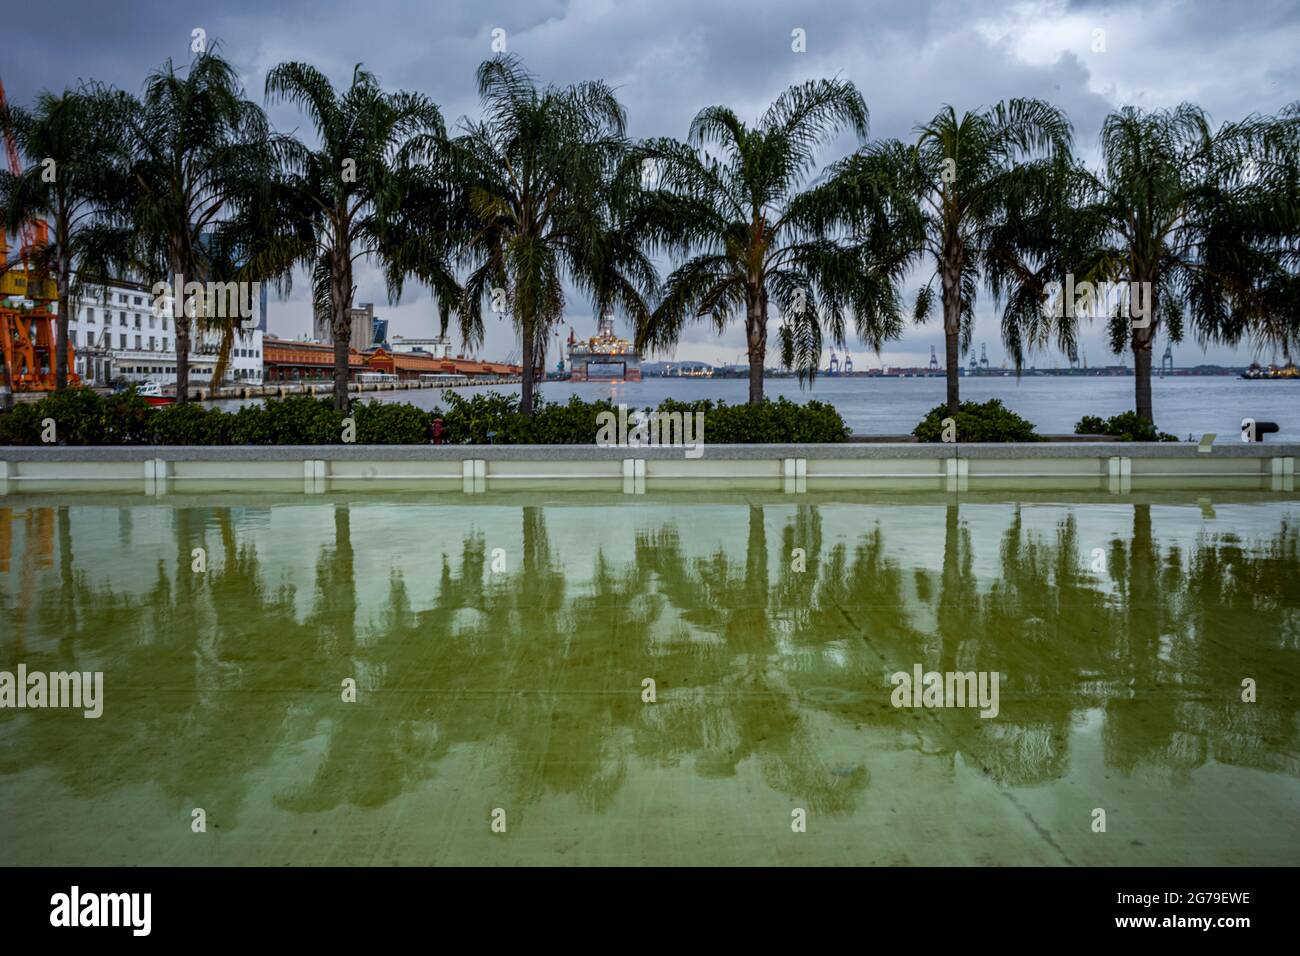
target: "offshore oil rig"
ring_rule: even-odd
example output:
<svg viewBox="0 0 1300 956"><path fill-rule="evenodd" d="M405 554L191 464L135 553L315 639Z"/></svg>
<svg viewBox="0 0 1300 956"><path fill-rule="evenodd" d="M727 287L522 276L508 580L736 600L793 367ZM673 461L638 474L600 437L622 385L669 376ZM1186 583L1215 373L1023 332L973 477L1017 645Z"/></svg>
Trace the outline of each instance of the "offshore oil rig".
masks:
<svg viewBox="0 0 1300 956"><path fill-rule="evenodd" d="M616 333L613 314L605 313L599 317L597 335L584 340L578 340L571 326L568 344L570 381L618 381L637 382L642 380L641 357L630 341L619 338Z"/></svg>
<svg viewBox="0 0 1300 956"><path fill-rule="evenodd" d="M55 316L50 307L58 298L56 284L47 276L38 274L33 267L34 254L45 247L48 241L47 224L39 220L21 225L18 233L19 245L17 256L11 261L4 229L0 226L0 408L8 403L11 392L34 392L53 391L56 380ZM12 132L6 132L5 148L9 170L17 176L23 172ZM70 343L67 356L69 383L76 383L72 348ZM0 83L0 106L4 105L4 88Z"/></svg>

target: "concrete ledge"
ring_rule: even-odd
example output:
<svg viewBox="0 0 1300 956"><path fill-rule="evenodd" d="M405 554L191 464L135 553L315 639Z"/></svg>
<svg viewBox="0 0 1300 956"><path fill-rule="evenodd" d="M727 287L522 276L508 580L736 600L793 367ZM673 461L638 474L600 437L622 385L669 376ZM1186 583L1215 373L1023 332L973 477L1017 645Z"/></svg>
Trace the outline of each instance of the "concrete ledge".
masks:
<svg viewBox="0 0 1300 956"><path fill-rule="evenodd" d="M818 444L706 445L702 457L690 458L681 447L512 446L352 445L290 446L48 446L0 447L0 494L53 490L124 489L143 483L148 494L172 493L178 486L221 492L249 486L295 485L307 493L354 488L393 487L478 493L508 489L589 490L622 484L629 493L644 494L647 485L671 490L730 487L800 494L819 489L924 490L950 493L993 488L1089 490L1125 495L1138 488L1237 488L1291 493L1300 444L1222 443L1205 455L1192 443L1103 443L1079 444Z"/></svg>
<svg viewBox="0 0 1300 956"><path fill-rule="evenodd" d="M142 462L146 460L243 462L262 461L459 461L469 459L496 461L620 461L629 457L650 460L685 460L683 447L600 447L593 445L338 445L145 446L0 446L0 462ZM788 458L815 460L941 460L951 458L1008 460L1134 458L1198 459L1300 457L1299 443L1216 443L1209 455L1199 455L1195 443L1099 442L1095 443L907 444L846 442L833 444L705 444L701 460L780 460Z"/></svg>
<svg viewBox="0 0 1300 956"><path fill-rule="evenodd" d="M323 460L328 461L401 461L456 462L469 459L483 459L497 462L566 461L620 461L629 457L648 460L685 460L685 449L678 447L601 447L593 445L338 445L156 446L0 446L0 459L15 462L142 462L146 460L239 462ZM955 456L959 445L831 444L706 444L700 460L763 460L791 458L844 459L943 459ZM1034 446L991 446L1003 448Z"/></svg>

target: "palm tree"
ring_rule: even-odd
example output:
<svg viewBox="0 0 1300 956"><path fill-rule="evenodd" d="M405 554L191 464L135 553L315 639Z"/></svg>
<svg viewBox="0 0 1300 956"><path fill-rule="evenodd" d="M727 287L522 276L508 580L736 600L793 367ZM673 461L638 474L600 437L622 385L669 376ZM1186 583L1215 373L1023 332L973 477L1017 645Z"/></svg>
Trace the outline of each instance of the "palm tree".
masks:
<svg viewBox="0 0 1300 956"><path fill-rule="evenodd" d="M318 141L314 149L291 137L278 137L275 146L292 195L296 197L296 215L307 224L306 232L267 253L271 258L296 259L311 268L315 314L329 316L334 348L334 396L336 407L344 410L348 404L348 366L354 292L353 269L358 258L384 258L386 225L402 204L404 171L411 160L437 153L446 136L442 117L436 105L422 95L408 92L384 93L375 75L356 65L348 88L337 91L326 76L308 64L288 61L269 71L265 86L268 102L287 101L299 106L313 126ZM394 300L401 290L393 284L390 270L389 295Z"/></svg>
<svg viewBox="0 0 1300 956"><path fill-rule="evenodd" d="M461 305L463 330L481 338L483 299L497 312L509 311L521 341L522 366L521 411L525 416L533 413L535 368L543 363L548 333L564 314L566 279L591 296L598 309L618 305L638 316L645 311L644 297L653 291L653 271L647 261L612 234L611 183L627 151L624 109L603 81L540 89L516 57L505 55L483 62L476 73L484 113L479 121L466 121L465 132L451 143L455 177L463 185L466 221L459 251L471 265Z"/></svg>
<svg viewBox="0 0 1300 956"><path fill-rule="evenodd" d="M1136 412L1144 421L1153 422L1151 383L1152 351L1156 330L1163 327L1172 341L1180 341L1188 321L1201 341L1234 344L1250 336L1290 351L1300 334L1300 310L1296 298L1297 236L1300 232L1300 115L1293 106L1279 118L1254 116L1213 129L1204 111L1189 103L1173 109L1145 111L1129 106L1109 115L1102 128L1100 168L1095 172L1078 165L1072 171L1072 191L1077 197L1058 228L1058 270L1073 274L1077 283L1112 283L1128 289L1136 311L1123 298L1109 320L1111 344L1116 354L1130 346L1134 355Z"/></svg>
<svg viewBox="0 0 1300 956"><path fill-rule="evenodd" d="M945 337L948 413L959 411L960 354L968 350L973 332L975 305L981 274L995 296L1006 290L1018 302L1022 287L1033 289L1033 275L1025 260L1037 246L1025 217L1050 198L1047 187L1054 164L1071 152L1072 127L1058 108L1038 99L1012 99L981 110L960 115L949 105L917 129L918 139L913 145L894 140L876 143L844 164L844 174L855 177L864 198L902 205L896 219L910 227L909 244L916 259L933 264L933 271L916 296L913 319L924 323L934 309L934 281L938 279ZM1024 356L1015 348L1017 363Z"/></svg>
<svg viewBox="0 0 1300 956"><path fill-rule="evenodd" d="M130 117L132 198L130 216L134 240L131 251L132 269L150 277L167 276L170 282L208 281L214 275L209 253L211 235L226 218L239 213L265 185L273 167L269 127L262 109L245 98L234 67L211 50L197 55L184 76L178 74L170 60L147 79L143 97ZM194 301L174 310L178 402L188 401L189 359L192 324L197 315L199 303Z"/></svg>
<svg viewBox="0 0 1300 956"><path fill-rule="evenodd" d="M874 253L885 232L868 228L864 242L847 242L857 208L845 197L846 180L834 174L815 179L816 152L847 127L861 139L867 135L868 110L854 84L836 79L805 82L786 89L751 127L724 106L706 107L693 118L686 144L670 140L648 141L638 153L655 188L648 189L637 227L650 247L674 252L684 260L667 279L662 300L636 333L639 348L668 348L676 343L687 320L710 319L720 335L736 312L743 310L749 367L749 402L762 402L769 301L774 299L784 319L780 332L783 364L798 367L802 377L815 375L825 323L837 345L844 342L845 308L852 308L857 333L875 348L901 332L894 289L900 263Z"/></svg>
<svg viewBox="0 0 1300 956"><path fill-rule="evenodd" d="M69 322L82 288L84 274L93 271L104 250L108 207L124 199L124 181L114 160L122 155L123 123L129 114L130 97L98 87L84 87L59 94L40 93L32 110L0 104L0 126L12 133L19 149L31 164L19 175L0 171L0 204L7 212L6 229L15 233L23 223L39 218L48 221L51 241L33 252L32 270L55 278L58 296L55 371L57 391L67 387Z"/></svg>

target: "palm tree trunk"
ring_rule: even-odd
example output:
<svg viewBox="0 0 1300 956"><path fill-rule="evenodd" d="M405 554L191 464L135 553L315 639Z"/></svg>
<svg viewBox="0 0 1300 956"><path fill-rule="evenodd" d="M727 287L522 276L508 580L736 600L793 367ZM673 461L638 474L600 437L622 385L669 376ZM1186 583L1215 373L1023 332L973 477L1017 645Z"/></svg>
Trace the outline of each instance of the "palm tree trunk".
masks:
<svg viewBox="0 0 1300 956"><path fill-rule="evenodd" d="M235 332L233 323L238 322L239 318L232 318L222 327L221 338L218 355L213 371L211 383L212 390L220 388L229 364Z"/></svg>
<svg viewBox="0 0 1300 956"><path fill-rule="evenodd" d="M185 315L182 308L182 314L175 318L177 360L176 371L176 399L179 404L189 401L188 391L189 377L189 356L191 341L191 321L189 316Z"/></svg>
<svg viewBox="0 0 1300 956"><path fill-rule="evenodd" d="M62 391L68 387L68 360L70 309L71 264L65 252L66 243L61 243L59 251L58 300L58 314L56 319L55 378L55 391Z"/></svg>
<svg viewBox="0 0 1300 956"><path fill-rule="evenodd" d="M346 412L348 404L350 324L346 318L341 320L336 317L333 332L334 361L333 394L335 408Z"/></svg>
<svg viewBox="0 0 1300 956"><path fill-rule="evenodd" d="M764 398L764 372L766 337L766 291L760 288L751 290L747 295L747 308L746 327L748 347L749 377L749 404L760 404Z"/></svg>
<svg viewBox="0 0 1300 956"><path fill-rule="evenodd" d="M1135 399L1135 410L1140 419L1154 424L1152 392L1152 352L1151 329L1134 329L1132 344L1134 355Z"/></svg>
<svg viewBox="0 0 1300 956"><path fill-rule="evenodd" d="M1152 365L1152 346L1154 335L1154 317L1156 313L1156 303L1153 291L1148 295L1147 310L1148 321L1146 327L1133 327L1131 340L1134 357L1135 399L1135 409L1138 416L1146 422L1154 424L1151 375ZM1149 280L1151 284L1144 287L1154 290L1157 286L1154 280Z"/></svg>
<svg viewBox="0 0 1300 956"><path fill-rule="evenodd" d="M333 314L331 319L334 350L334 401L336 409L346 412L349 404L348 395L351 322L351 276L349 250L336 254L332 273L331 306Z"/></svg>
<svg viewBox="0 0 1300 956"><path fill-rule="evenodd" d="M7 357L6 346L12 347L12 343L7 343L0 347L0 411L7 411L12 409L14 401L12 382Z"/></svg>
<svg viewBox="0 0 1300 956"><path fill-rule="evenodd" d="M176 403L188 402L189 362L191 319L182 294L184 287L184 259L178 248L174 246L170 256L170 262L174 291L177 296L173 313L175 327L176 359Z"/></svg>
<svg viewBox="0 0 1300 956"><path fill-rule="evenodd" d="M960 331L960 267L945 262L942 268L942 304L944 321L945 343L946 405L949 416L956 415L960 409L959 385L960 367L959 341Z"/></svg>
<svg viewBox="0 0 1300 956"><path fill-rule="evenodd" d="M532 417L534 402L534 349L535 317L525 314L521 322L521 413L526 417Z"/></svg>
<svg viewBox="0 0 1300 956"><path fill-rule="evenodd" d="M959 345L959 333L945 330L946 394L946 407L949 415L956 415L960 408L959 385L960 366Z"/></svg>

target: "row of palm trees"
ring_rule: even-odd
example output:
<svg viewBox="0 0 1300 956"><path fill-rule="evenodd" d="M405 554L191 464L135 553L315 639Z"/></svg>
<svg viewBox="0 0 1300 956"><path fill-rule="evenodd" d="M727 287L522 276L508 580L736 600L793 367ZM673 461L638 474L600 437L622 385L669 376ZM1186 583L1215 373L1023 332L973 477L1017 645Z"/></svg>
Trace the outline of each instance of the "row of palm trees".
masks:
<svg viewBox="0 0 1300 956"><path fill-rule="evenodd" d="M939 310L945 334L948 408L959 405L960 354L969 348L980 289L994 297L1006 347L1019 369L1030 351L1051 346L1074 350L1082 310L1059 302L1061 282L1130 285L1148 290L1143 322L1117 306L1104 315L1114 350L1134 352L1137 413L1151 422L1151 347L1158 328L1177 342L1189 328L1199 341L1292 350L1300 333L1296 269L1300 252L1300 106L1215 127L1195 105L1148 112L1127 106L1106 118L1095 169L1075 156L1072 125L1059 109L1038 99L1013 99L961 115L949 106L918 128L915 140L868 141L868 107L853 83L837 78L792 85L752 124L721 105L699 111L685 139L630 140L623 106L603 81L541 87L512 55L485 61L476 72L482 112L450 135L438 107L420 93L387 92L359 65L343 88L306 63L281 63L265 79L266 100L297 105L312 127L312 143L272 130L262 109L246 98L232 66L212 49L178 72L171 62L149 77L139 98L94 83L0 114L30 164L21 176L0 176L9 229L39 216L51 222L51 242L38 258L59 284L58 375L65 382L68 315L83 277L129 273L155 279L270 281L287 295L295 269L309 271L317 314L329 316L335 344L334 400L345 408L355 264L364 259L381 265L393 300L411 279L429 286L439 304L441 332L454 321L470 349L484 340L484 308L511 319L522 344L524 414L532 410L536 367L575 287L597 312L615 308L632 320L641 349L676 345L687 322L744 323L750 369L749 400L762 401L769 317L776 310L780 361L811 377L827 339L842 348L852 334L875 349ZM197 309L176 319L178 396L186 397L192 324L222 329L224 360L235 334L234 322ZM847 131L860 145L848 158L823 167L818 154ZM924 282L910 304L903 289L920 268ZM655 263L665 256L674 268L661 279Z"/></svg>

